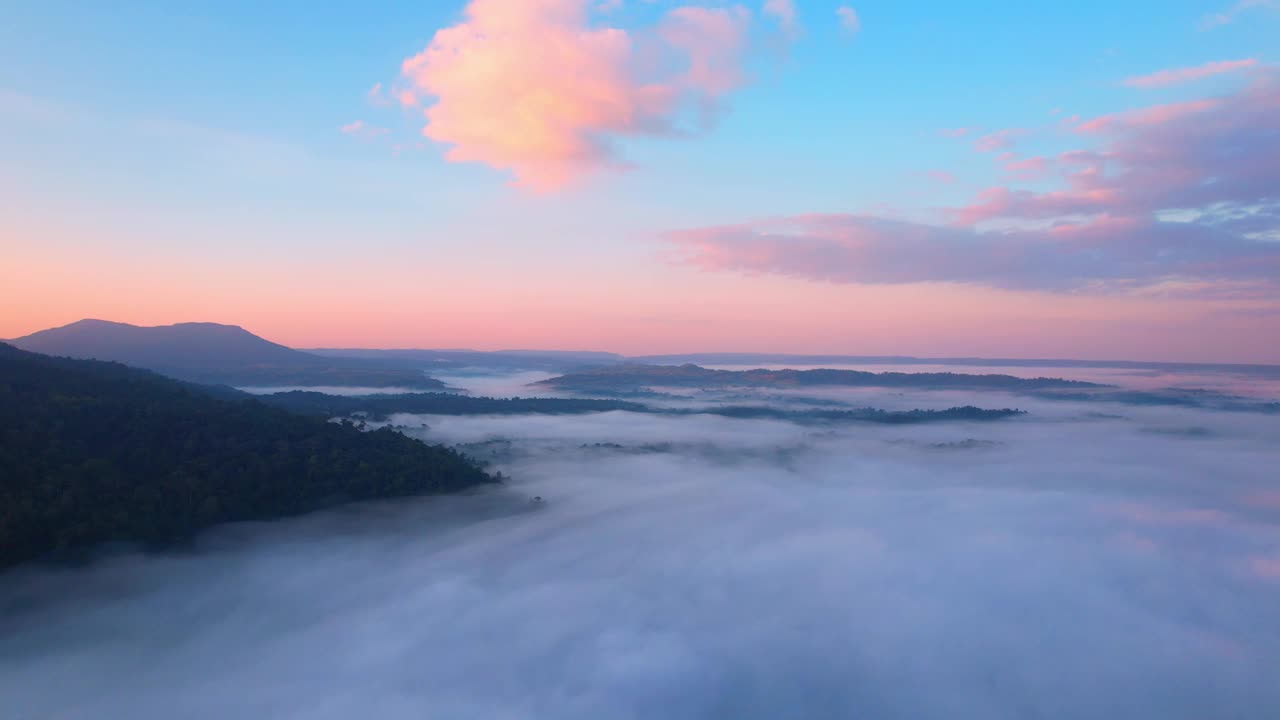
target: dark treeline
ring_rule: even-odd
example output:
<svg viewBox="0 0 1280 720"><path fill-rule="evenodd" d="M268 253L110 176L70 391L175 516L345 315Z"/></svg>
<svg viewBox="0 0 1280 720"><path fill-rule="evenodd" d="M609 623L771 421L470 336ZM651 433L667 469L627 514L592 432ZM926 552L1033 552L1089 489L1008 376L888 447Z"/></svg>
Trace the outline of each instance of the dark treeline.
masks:
<svg viewBox="0 0 1280 720"><path fill-rule="evenodd" d="M296 414L251 400L225 400L212 396L208 390L114 363L47 357L0 344L0 568L59 551L115 540L157 544L177 540L215 523L281 517L343 501L455 491L495 480L452 449L429 446L391 430L362 432L354 426Z"/></svg>
<svg viewBox="0 0 1280 720"><path fill-rule="evenodd" d="M955 373L879 373L834 369L795 370L791 369L773 370L760 369L739 371L709 369L694 365L666 366L629 364L600 367L545 380L538 384L575 392L642 390L661 387L728 388L732 387L783 388L822 386L906 388L928 390L993 390L1024 391L1054 389L1080 389L1106 387L1093 383L1055 378L1024 378L995 374L980 375Z"/></svg>
<svg viewBox="0 0 1280 720"><path fill-rule="evenodd" d="M990 421L1025 415L1025 411L1013 409L984 409L972 406L955 407L942 410L927 410L917 409L902 411L891 411L873 408L860 408L845 410L816 409L812 410L786 410L757 406L726 406L687 411L671 411L683 413L701 413L748 419L777 419L798 422L866 422L884 424L914 424L943 421Z"/></svg>
<svg viewBox="0 0 1280 720"><path fill-rule="evenodd" d="M1033 393L1035 397L1052 400L1078 402L1104 402L1138 406L1167 407L1181 407L1235 412L1255 412L1267 414L1280 414L1280 402L1259 400L1230 395L1209 390L1170 388L1161 390L1138 391L1134 390L1078 392L1049 391Z"/></svg>
<svg viewBox="0 0 1280 720"><path fill-rule="evenodd" d="M838 365L945 365L961 367L1070 368L1121 369L1128 370L1157 370L1176 373L1216 373L1268 378L1280 378L1280 365L1098 360L954 357L874 356L842 355L810 355L758 353L695 353L671 355L634 356L626 359L630 363L652 365L676 365L680 364L753 366L772 365L808 366L812 367Z"/></svg>
<svg viewBox="0 0 1280 720"><path fill-rule="evenodd" d="M438 390L446 388L446 384L417 370L394 368L361 368L339 367L255 366L243 368L200 370L158 367L156 371L168 376L199 383L251 387L324 386Z"/></svg>
<svg viewBox="0 0 1280 720"><path fill-rule="evenodd" d="M798 422L867 422L887 424L905 424L957 420L997 420L1024 414L1021 410L1003 409L985 409L969 406L938 410L890 411L872 408L786 410L765 406L743 405L714 405L695 408L665 408L618 400L535 398L500 399L435 393L356 396L335 396L312 392L295 391L259 397L262 402L291 411L329 417L362 417L380 422L397 413L447 415L566 414L582 414L615 411L670 415L706 414L745 419L777 419Z"/></svg>
<svg viewBox="0 0 1280 720"><path fill-rule="evenodd" d="M335 396L316 392L294 391L260 396L259 400L272 406L300 413L333 417L346 417L361 413L373 420L382 420L395 413L453 415L498 414L577 414L620 410L638 412L647 411L646 406L637 403L614 400L543 398L511 398L501 399L442 393L416 393L358 396Z"/></svg>

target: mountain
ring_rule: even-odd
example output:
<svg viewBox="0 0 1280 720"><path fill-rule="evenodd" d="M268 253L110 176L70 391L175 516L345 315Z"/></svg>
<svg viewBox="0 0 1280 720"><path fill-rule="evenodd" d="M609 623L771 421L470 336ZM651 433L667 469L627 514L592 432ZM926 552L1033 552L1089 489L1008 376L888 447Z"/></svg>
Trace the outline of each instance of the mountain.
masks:
<svg viewBox="0 0 1280 720"><path fill-rule="evenodd" d="M444 384L427 376L416 368L368 359L339 359L322 357L273 343L236 326L207 323L186 323L166 326L144 327L99 320L82 320L66 326L42 331L11 341L15 347L37 353L75 358L113 361L148 369L176 378L202 383L248 386L325 386L400 387L414 389L444 389Z"/></svg>
<svg viewBox="0 0 1280 720"><path fill-rule="evenodd" d="M936 390L1013 390L1080 389L1105 387L1099 384L1053 378L1024 379L1006 375L981 375L946 373L875 373L847 370L822 369L806 370L772 370L758 369L742 371L715 370L689 364L675 366L623 364L589 369L541 381L537 384L574 392L608 392L649 390L656 387L685 387L708 388L743 387L785 388L811 386L885 387Z"/></svg>
<svg viewBox="0 0 1280 720"><path fill-rule="evenodd" d="M206 389L114 363L49 357L0 344L0 568L56 552L112 541L160 543L181 539L215 523L284 517L342 501L455 491L495 481L470 461L449 449L429 446L389 429L365 433L355 427L265 406L254 400L221 400Z"/></svg>
<svg viewBox="0 0 1280 720"><path fill-rule="evenodd" d="M144 327L100 320L86 319L61 327L41 331L13 341L13 345L22 349L49 355L110 360L140 367L211 369L229 366L252 365L325 365L323 359L265 340L237 326L208 323L185 323L166 326Z"/></svg>

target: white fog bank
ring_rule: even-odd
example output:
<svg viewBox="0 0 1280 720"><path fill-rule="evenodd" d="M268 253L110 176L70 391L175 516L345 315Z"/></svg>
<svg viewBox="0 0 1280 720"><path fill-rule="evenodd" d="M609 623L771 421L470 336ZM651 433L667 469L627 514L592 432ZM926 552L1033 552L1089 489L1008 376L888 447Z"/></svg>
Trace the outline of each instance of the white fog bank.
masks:
<svg viewBox="0 0 1280 720"><path fill-rule="evenodd" d="M279 523L225 528L204 536L195 552L162 556L125 553L80 570L24 569L0 576L0 692L7 718L132 718L482 719L1081 718L1140 720L1280 717L1280 415L1036 402L1027 417L992 423L822 426L704 416L670 417L624 413L568 417L395 417L429 440L461 445L512 477L506 487L467 496L372 504ZM954 398L989 407L1006 405L972 396Z"/></svg>

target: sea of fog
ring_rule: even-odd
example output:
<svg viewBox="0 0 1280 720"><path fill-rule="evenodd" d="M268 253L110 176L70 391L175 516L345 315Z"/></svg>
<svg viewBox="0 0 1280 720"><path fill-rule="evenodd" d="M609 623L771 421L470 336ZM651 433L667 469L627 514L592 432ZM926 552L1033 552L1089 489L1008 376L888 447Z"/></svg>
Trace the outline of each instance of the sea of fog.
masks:
<svg viewBox="0 0 1280 720"><path fill-rule="evenodd" d="M801 425L784 421L634 414L480 417L395 416L390 422L425 440L458 446L510 477L504 486L463 496L367 504L276 523L229 526L204 534L192 551L161 556L116 549L88 568L24 568L0 576L0 716L25 719L296 718L481 719L1080 718L1142 720L1280 718L1280 415L1053 401L1008 394L804 388L803 392L725 392L724 402L869 404L881 407L1021 407L1029 415L995 423ZM490 389L516 385L525 378L472 376L450 380Z"/></svg>

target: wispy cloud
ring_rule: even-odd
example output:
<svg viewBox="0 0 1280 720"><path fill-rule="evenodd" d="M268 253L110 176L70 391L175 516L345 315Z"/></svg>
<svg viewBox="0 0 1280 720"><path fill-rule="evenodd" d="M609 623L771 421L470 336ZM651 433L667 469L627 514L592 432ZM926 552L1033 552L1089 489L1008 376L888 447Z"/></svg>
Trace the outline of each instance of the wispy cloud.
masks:
<svg viewBox="0 0 1280 720"><path fill-rule="evenodd" d="M800 32L794 0L765 0L761 10L764 15L774 18L786 38L795 38Z"/></svg>
<svg viewBox="0 0 1280 720"><path fill-rule="evenodd" d="M1010 128L996 131L980 137L974 144L974 149L978 152L993 152L999 150L1004 150L1013 147L1017 138L1026 134L1026 130L1018 128Z"/></svg>
<svg viewBox="0 0 1280 720"><path fill-rule="evenodd" d="M1210 62L1197 66L1163 70L1146 75L1131 77L1123 81L1126 86L1148 89L1167 87L1218 75L1257 68L1259 64L1256 59L1244 59L1240 60Z"/></svg>
<svg viewBox="0 0 1280 720"><path fill-rule="evenodd" d="M1186 116L1198 114L1213 108L1219 103L1214 99L1202 99L1183 102L1158 105L1131 111L1104 115L1081 121L1074 125L1075 132L1083 134L1104 132L1119 127L1133 128L1138 127L1163 125Z"/></svg>
<svg viewBox="0 0 1280 720"><path fill-rule="evenodd" d="M862 28L861 18L856 10L849 6L840 6L836 11L837 21L842 32L848 36L853 36L860 32Z"/></svg>
<svg viewBox="0 0 1280 720"><path fill-rule="evenodd" d="M1267 9L1275 10L1280 9L1280 0L1240 0L1233 5L1221 11L1204 16L1200 23L1200 30L1208 30L1235 22L1243 15L1252 10Z"/></svg>
<svg viewBox="0 0 1280 720"><path fill-rule="evenodd" d="M1044 176L1049 169L1051 161L1047 158L1039 156L1029 157L1020 157L1012 152L1001 158L1003 169L1021 180L1030 181L1038 180Z"/></svg>
<svg viewBox="0 0 1280 720"><path fill-rule="evenodd" d="M362 120L356 120L340 127L339 131L344 134L359 137L375 137L388 134L390 131L386 128L369 124Z"/></svg>
<svg viewBox="0 0 1280 720"><path fill-rule="evenodd" d="M366 94L368 102L376 106L385 106L390 104L390 100L383 88L383 84L379 82L374 84Z"/></svg>

